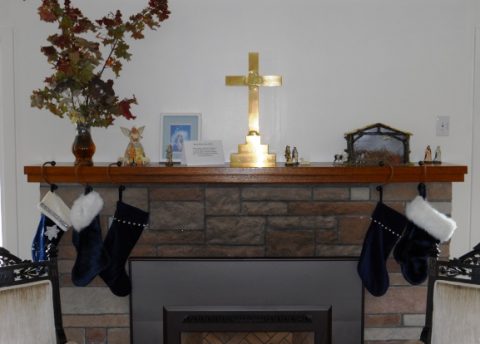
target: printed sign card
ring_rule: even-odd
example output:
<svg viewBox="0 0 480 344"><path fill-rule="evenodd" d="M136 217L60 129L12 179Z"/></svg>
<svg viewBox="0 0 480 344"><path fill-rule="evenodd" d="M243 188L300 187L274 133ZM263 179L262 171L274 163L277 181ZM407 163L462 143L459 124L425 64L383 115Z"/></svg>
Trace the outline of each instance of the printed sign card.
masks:
<svg viewBox="0 0 480 344"><path fill-rule="evenodd" d="M223 144L221 140L210 140L208 141L188 141L184 143L184 152L182 164L183 163L188 166L215 165L222 165L225 163L223 147Z"/></svg>

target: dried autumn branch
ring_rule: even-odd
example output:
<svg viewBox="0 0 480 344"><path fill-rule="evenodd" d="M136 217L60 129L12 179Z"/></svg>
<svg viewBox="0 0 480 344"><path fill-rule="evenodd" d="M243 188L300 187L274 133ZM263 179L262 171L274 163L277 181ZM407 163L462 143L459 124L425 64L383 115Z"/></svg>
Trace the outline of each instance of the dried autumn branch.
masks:
<svg viewBox="0 0 480 344"><path fill-rule="evenodd" d="M59 32L48 36L49 45L42 47L41 51L46 57L54 72L44 80L45 87L33 91L31 97L31 105L40 109L45 109L62 118L67 115L73 123L96 127L107 127L113 124L115 118L121 116L130 119L135 118L130 109L131 105L137 103L135 96L121 99L116 95L113 86L115 82L111 79L104 79L104 72L109 68L118 79L125 60L129 62L131 55L127 38L143 39L145 29L156 30L164 20L169 19L168 0L149 0L147 6L139 12L130 16L128 20L124 20L121 11L112 12L101 18L93 21L83 15L80 9L73 7L70 0L64 0L62 5L58 0L42 0L38 13L42 21L58 24Z"/></svg>

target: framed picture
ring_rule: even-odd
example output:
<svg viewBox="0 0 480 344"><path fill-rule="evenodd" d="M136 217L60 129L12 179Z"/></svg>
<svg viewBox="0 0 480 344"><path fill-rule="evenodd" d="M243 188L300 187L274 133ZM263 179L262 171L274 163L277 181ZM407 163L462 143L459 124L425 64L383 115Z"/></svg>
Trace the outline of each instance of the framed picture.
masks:
<svg viewBox="0 0 480 344"><path fill-rule="evenodd" d="M201 113L165 113L161 115L161 136L160 134L161 142L160 146L161 152L161 160L166 160L166 151L169 144L171 144L173 149L173 159L176 161L180 161L182 156L184 142L201 140Z"/></svg>

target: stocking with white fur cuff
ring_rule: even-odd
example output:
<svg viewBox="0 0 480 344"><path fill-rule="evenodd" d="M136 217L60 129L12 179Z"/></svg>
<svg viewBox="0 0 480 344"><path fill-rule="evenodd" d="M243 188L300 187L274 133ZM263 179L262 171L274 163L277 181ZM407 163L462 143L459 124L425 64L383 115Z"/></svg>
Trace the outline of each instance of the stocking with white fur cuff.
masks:
<svg viewBox="0 0 480 344"><path fill-rule="evenodd" d="M71 221L74 228L72 239L73 244L77 251L77 256L72 271L72 282L77 286L86 286L109 264L109 258L103 246L100 223L99 214L103 206L103 200L97 192L92 191L85 195L81 195L74 203L71 209Z"/></svg>
<svg viewBox="0 0 480 344"><path fill-rule="evenodd" d="M394 258L401 266L402 273L405 279L411 284L415 285L423 283L426 279L428 275L428 257L434 255L438 254L437 244L450 240L456 228L456 224L454 220L439 212L435 209L424 199L418 195L414 200L407 204L406 209L406 216L409 221L402 237L397 244L394 251Z"/></svg>

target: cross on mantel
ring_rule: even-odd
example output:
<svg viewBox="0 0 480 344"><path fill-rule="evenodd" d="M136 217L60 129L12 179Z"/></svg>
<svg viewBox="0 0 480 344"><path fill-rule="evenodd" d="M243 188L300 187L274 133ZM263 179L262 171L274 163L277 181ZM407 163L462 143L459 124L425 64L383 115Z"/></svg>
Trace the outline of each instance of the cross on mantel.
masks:
<svg viewBox="0 0 480 344"><path fill-rule="evenodd" d="M248 112L249 136L260 136L259 123L259 87L263 86L266 87L282 86L282 77L273 75L263 76L259 74L259 54L255 52L249 52L249 70L247 76L226 76L226 86L248 86L249 90L249 107Z"/></svg>

